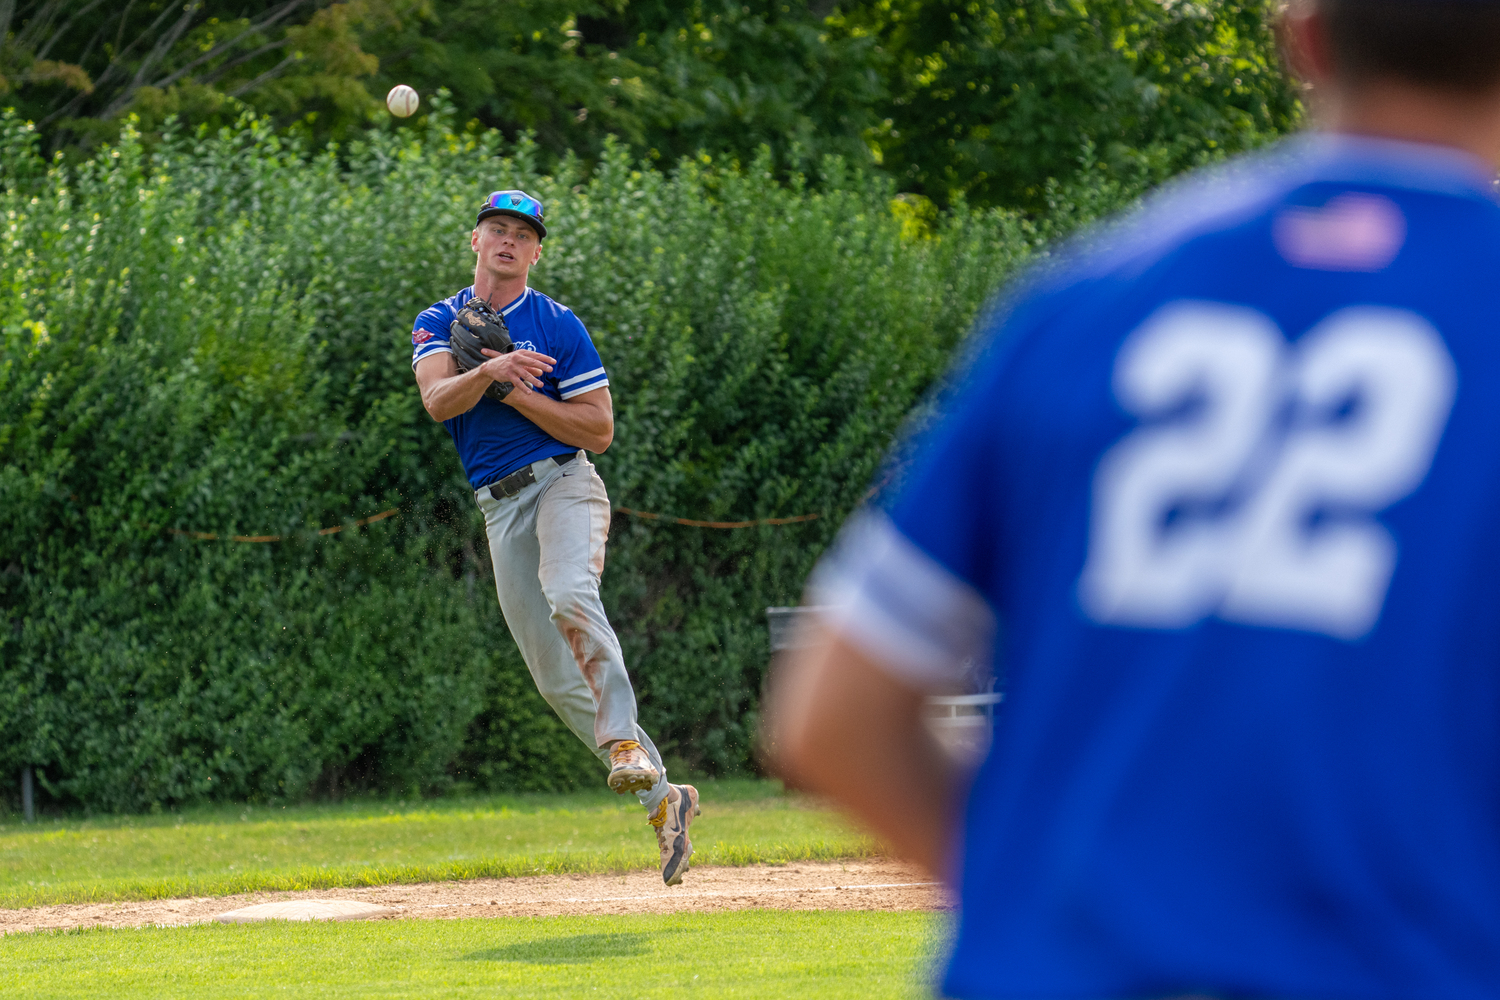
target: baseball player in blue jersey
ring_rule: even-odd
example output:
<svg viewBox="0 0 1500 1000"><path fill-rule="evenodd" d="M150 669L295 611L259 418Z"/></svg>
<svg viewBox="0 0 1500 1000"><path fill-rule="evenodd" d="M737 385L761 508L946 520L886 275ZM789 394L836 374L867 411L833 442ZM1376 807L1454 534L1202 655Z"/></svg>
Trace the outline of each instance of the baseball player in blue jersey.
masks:
<svg viewBox="0 0 1500 1000"><path fill-rule="evenodd" d="M1500 996L1500 480L1500 2L1321 0L1293 8L1283 26L1290 56L1312 93L1320 130L1174 190L1033 280L983 332L887 510L858 514L810 587L822 614L815 643L780 673L772 703L774 751L790 775L839 799L902 852L954 877L962 908L941 991L955 997L1131 999L1191 995L1339 1000L1475 1000ZM970 783L956 777L922 723L923 695L952 688L967 657L987 658L1006 679L991 750Z"/></svg>
<svg viewBox="0 0 1500 1000"><path fill-rule="evenodd" d="M413 365L425 409L449 429L485 520L501 610L541 694L572 731L609 765L608 787L637 794L658 837L664 881L679 884L693 854L688 829L698 810L698 793L692 786L670 784L657 749L637 721L636 701L619 644L598 596L612 509L604 486L586 452L602 453L613 440L612 405L606 370L583 324L570 310L528 286L529 269L538 261L546 231L542 203L521 191L499 191L481 205L470 240L476 256L475 283L420 313L412 329ZM483 362L461 373L451 338L454 320L481 299L501 315L515 350L483 350Z"/></svg>

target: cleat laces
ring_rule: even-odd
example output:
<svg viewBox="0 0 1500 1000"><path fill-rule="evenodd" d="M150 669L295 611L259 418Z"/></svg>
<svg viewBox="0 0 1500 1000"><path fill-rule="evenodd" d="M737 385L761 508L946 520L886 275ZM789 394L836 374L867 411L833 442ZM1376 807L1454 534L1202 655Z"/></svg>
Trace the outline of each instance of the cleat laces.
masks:
<svg viewBox="0 0 1500 1000"><path fill-rule="evenodd" d="M642 751L641 745L637 741L629 740L622 740L615 745L610 754L611 766L617 766L630 763L630 757L632 753Z"/></svg>
<svg viewBox="0 0 1500 1000"><path fill-rule="evenodd" d="M663 798L656 810L648 816L648 823L654 828L659 850L667 851L667 836L664 829L670 804L670 794Z"/></svg>

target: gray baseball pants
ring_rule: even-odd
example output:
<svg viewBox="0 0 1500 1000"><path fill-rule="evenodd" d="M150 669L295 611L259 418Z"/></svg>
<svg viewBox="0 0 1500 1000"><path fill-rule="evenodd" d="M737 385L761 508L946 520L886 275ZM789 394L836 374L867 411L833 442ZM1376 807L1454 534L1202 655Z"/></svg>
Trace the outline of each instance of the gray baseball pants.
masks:
<svg viewBox="0 0 1500 1000"><path fill-rule="evenodd" d="M654 787L637 795L648 811L654 810L668 791L666 771L657 748L638 723L636 701L617 638L602 607L599 590L612 511L604 484L582 450L561 468L550 458L532 464L537 481L508 498L485 487L475 494L484 515L501 610L541 695L576 736L608 765L608 744L618 740L636 740L662 775Z"/></svg>

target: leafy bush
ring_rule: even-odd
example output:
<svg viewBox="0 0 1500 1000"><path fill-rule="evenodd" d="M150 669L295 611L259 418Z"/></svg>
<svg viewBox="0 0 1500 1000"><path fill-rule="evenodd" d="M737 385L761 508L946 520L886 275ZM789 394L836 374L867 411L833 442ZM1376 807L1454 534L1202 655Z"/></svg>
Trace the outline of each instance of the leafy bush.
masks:
<svg viewBox="0 0 1500 1000"><path fill-rule="evenodd" d="M487 132L455 133L441 112L425 131L376 131L341 151L305 152L253 118L215 134L170 134L148 154L134 132L75 167L40 162L31 129L11 114L0 120L5 233L0 268L0 772L31 763L52 800L114 811L215 799L289 799L359 787L436 790L456 780L519 790L597 781L597 767L536 695L498 613L481 522L445 431L424 414L410 374L408 332L415 312L470 282L472 209L491 188L521 186L546 199L552 230L534 283L581 315L610 369L617 411L616 444L597 461L616 504L690 518L736 520L817 513L817 521L719 532L615 515L604 596L637 684L643 722L670 756L716 771L744 769L767 650L763 608L796 600L804 576L844 515L860 501L889 438L1000 279L1033 250L1037 232L1003 212L938 214L895 200L889 181L825 163L830 181L815 191L774 183L766 159L742 170L686 160L671 175L637 167L614 145L585 182L575 162L539 176L534 147ZM272 544L202 539L189 533L283 537ZM361 526L354 522L391 508L400 516Z"/></svg>

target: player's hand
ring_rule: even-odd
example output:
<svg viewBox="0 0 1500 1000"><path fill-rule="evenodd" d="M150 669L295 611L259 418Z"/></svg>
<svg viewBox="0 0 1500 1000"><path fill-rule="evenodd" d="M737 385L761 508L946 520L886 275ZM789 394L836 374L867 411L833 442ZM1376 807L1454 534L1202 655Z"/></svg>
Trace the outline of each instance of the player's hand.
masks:
<svg viewBox="0 0 1500 1000"><path fill-rule="evenodd" d="M553 370L555 359L541 353L523 349L519 349L503 354L487 348L482 351L489 359L478 368L495 382L511 382L518 391L528 392L541 386L541 379L544 374Z"/></svg>

